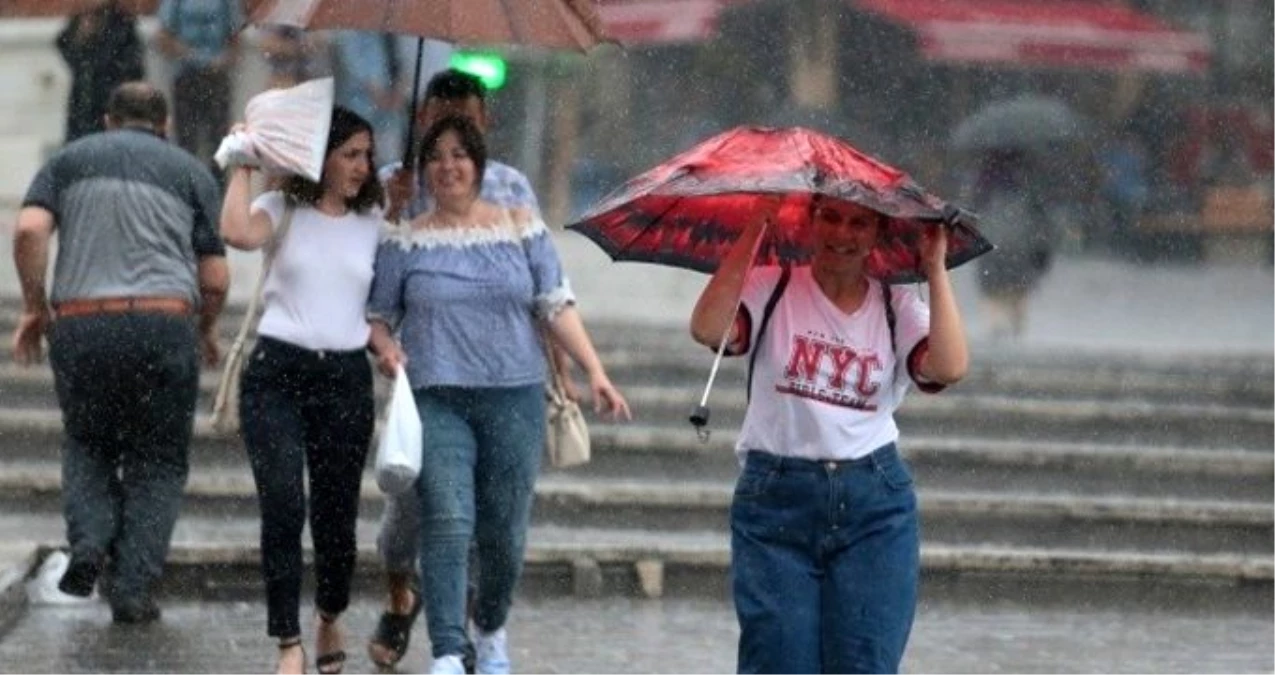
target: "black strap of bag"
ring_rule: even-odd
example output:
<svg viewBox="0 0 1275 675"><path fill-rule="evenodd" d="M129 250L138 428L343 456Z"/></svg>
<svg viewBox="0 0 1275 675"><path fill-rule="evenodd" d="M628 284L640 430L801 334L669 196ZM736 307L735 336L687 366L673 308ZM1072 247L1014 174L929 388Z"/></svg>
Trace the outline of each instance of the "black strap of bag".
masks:
<svg viewBox="0 0 1275 675"><path fill-rule="evenodd" d="M747 385L746 394L747 400L751 401L751 393L755 363L765 332L774 310L789 281L791 274L790 268L785 266L782 270L777 284L764 308L755 342L751 350L747 375Z"/></svg>

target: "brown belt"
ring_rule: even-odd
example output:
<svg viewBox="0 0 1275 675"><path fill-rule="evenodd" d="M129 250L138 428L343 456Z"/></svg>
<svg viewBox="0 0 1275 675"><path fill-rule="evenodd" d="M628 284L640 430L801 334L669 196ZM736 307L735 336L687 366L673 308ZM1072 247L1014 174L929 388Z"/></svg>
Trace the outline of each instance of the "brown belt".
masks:
<svg viewBox="0 0 1275 675"><path fill-rule="evenodd" d="M75 299L54 303L54 314L56 318L61 318L102 314L139 313L156 313L178 315L190 315L193 311L192 303L187 299L175 297L105 297L88 299Z"/></svg>

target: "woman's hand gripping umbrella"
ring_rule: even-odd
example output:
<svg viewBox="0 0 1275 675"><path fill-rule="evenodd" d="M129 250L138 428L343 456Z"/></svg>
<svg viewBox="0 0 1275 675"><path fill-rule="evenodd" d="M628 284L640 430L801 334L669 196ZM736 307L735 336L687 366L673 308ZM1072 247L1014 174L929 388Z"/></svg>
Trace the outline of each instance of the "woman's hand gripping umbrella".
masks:
<svg viewBox="0 0 1275 675"><path fill-rule="evenodd" d="M568 228L589 237L617 261L644 261L713 273L731 255L746 256L752 263L740 265L743 271L754 265L794 266L807 263L812 255L811 226L815 208L821 204L865 207L883 216L880 236L866 259L866 273L888 284L919 282L927 277L926 268L941 249L943 266L949 270L992 250L992 244L975 229L975 216L922 189L905 173L836 139L804 128L741 127L720 134L626 182ZM690 419L704 438L708 415L707 398L732 329L733 314L723 325L723 335L702 401ZM735 246L742 237L752 237L752 246ZM924 236L941 225L942 237Z"/></svg>

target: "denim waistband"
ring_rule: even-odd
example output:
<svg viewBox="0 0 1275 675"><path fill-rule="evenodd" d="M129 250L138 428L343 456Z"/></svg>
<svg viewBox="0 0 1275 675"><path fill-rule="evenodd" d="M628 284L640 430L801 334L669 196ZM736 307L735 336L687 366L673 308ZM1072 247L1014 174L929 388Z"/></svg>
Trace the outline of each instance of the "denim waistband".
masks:
<svg viewBox="0 0 1275 675"><path fill-rule="evenodd" d="M814 459L777 455L769 452L758 450L749 450L746 454L746 463L760 468L784 471L811 471L824 472L831 468L848 467L873 463L889 455L898 454L896 443L890 442L877 448L868 454L859 458L839 460L827 459Z"/></svg>

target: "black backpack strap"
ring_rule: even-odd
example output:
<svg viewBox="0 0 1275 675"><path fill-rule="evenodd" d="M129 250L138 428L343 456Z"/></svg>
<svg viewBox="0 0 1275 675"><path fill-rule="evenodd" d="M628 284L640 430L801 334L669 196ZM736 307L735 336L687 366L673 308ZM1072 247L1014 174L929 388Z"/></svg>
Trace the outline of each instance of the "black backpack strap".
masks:
<svg viewBox="0 0 1275 675"><path fill-rule="evenodd" d="M884 282L880 282L882 290L886 318L890 336L891 349L892 353L897 352L896 327L896 316L892 301L892 293L890 285Z"/></svg>
<svg viewBox="0 0 1275 675"><path fill-rule="evenodd" d="M881 285L883 297L885 313L890 336L891 353L896 357L896 366L894 371L894 375L897 380L899 358L897 351L896 324L896 314L893 306L891 286L883 281L880 281Z"/></svg>
<svg viewBox="0 0 1275 675"><path fill-rule="evenodd" d="M784 266L776 286L766 304L764 308L756 339L751 350L747 375L747 381L746 398L751 401L751 390L756 358L761 346L762 340L773 312L789 281L791 274L790 267Z"/></svg>

